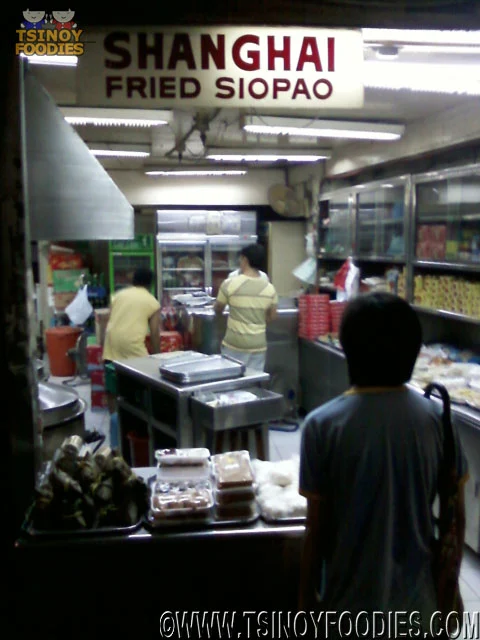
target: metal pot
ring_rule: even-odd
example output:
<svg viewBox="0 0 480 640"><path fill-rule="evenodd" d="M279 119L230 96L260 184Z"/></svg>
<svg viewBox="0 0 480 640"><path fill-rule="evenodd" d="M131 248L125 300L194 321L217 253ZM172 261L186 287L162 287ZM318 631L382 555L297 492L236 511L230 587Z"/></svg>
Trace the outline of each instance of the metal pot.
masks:
<svg viewBox="0 0 480 640"><path fill-rule="evenodd" d="M192 320L192 346L194 350L207 354L216 354L220 353L221 345L226 329L227 317L227 313L219 316L211 309L203 309L191 312Z"/></svg>
<svg viewBox="0 0 480 640"><path fill-rule="evenodd" d="M38 394L39 406L42 424L42 430L44 454L45 459L51 459L56 449L60 447L66 437L77 435L84 438L85 434L85 419L86 403L73 388L68 389L60 385L40 381Z"/></svg>

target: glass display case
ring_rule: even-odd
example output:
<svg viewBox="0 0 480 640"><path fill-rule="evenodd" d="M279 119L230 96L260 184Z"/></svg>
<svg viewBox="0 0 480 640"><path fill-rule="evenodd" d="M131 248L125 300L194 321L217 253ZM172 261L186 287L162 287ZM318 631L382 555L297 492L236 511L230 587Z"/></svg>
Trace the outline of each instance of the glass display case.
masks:
<svg viewBox="0 0 480 640"><path fill-rule="evenodd" d="M435 314L480 323L480 165L472 165L459 169L452 169L414 176L414 204L415 226L411 241L414 249L412 299L416 306Z"/></svg>
<svg viewBox="0 0 480 640"><path fill-rule="evenodd" d="M418 177L415 181L416 224L415 257L417 261L435 261L468 266L480 269L480 168L475 173L460 175L445 173L443 177L431 176Z"/></svg>
<svg viewBox="0 0 480 640"><path fill-rule="evenodd" d="M318 253L319 257L344 259L352 254L354 246L354 228L352 214L352 205L353 199L350 191L345 191L333 194L331 196L325 195L320 201L318 236Z"/></svg>
<svg viewBox="0 0 480 640"><path fill-rule="evenodd" d="M157 273L161 303L165 304L178 294L205 290L206 282L206 240L196 240L188 241L184 239L172 239L159 241L157 247Z"/></svg>
<svg viewBox="0 0 480 640"><path fill-rule="evenodd" d="M476 325L480 324L480 164L414 175L399 176L369 183L354 185L321 196L318 232L318 274L320 287L324 276L339 266L339 259L352 255L364 281L378 281L381 286L383 280L396 276L395 292L408 300L423 312Z"/></svg>
<svg viewBox="0 0 480 640"><path fill-rule="evenodd" d="M232 271L239 267L239 253L241 248L257 241L256 228L256 211L217 210L157 210L157 228L156 247L157 259L158 297L162 305L166 305L177 295L203 291L212 296L216 296L220 285Z"/></svg>
<svg viewBox="0 0 480 640"><path fill-rule="evenodd" d="M245 243L238 239L234 239L219 241L213 239L209 241L209 260L211 263L211 272L210 285L212 288L212 296L216 297L220 286L224 280L228 277L231 272L239 268L239 258L240 250Z"/></svg>
<svg viewBox="0 0 480 640"><path fill-rule="evenodd" d="M404 261L406 254L406 242L405 225L406 219L405 196L405 181L395 182L385 182L372 188L368 188L358 191L356 195L357 238L355 255L364 258L385 258L391 261Z"/></svg>

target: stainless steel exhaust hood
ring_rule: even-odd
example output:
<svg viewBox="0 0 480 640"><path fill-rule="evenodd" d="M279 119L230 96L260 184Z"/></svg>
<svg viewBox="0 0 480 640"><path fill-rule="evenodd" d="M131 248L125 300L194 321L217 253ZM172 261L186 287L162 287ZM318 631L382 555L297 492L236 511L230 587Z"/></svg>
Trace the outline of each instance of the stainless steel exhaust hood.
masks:
<svg viewBox="0 0 480 640"><path fill-rule="evenodd" d="M27 62L21 65L22 149L26 180L25 190L30 220L31 240L36 241L130 239L134 237L134 211L129 202L71 125L67 123L54 101L29 68Z"/></svg>

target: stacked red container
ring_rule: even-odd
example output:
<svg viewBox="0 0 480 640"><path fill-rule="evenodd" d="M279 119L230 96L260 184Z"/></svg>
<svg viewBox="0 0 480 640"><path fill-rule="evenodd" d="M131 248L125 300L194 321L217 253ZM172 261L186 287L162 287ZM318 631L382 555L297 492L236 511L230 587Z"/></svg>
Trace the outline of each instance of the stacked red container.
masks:
<svg viewBox="0 0 480 640"><path fill-rule="evenodd" d="M330 304L331 313L332 333L335 334L339 334L340 325L343 313L346 306L348 302L342 301L331 301Z"/></svg>
<svg viewBox="0 0 480 640"><path fill-rule="evenodd" d="M329 333L331 324L330 315L330 298L328 294L307 294L299 297L299 317L298 336L303 338L312 339Z"/></svg>
<svg viewBox="0 0 480 640"><path fill-rule="evenodd" d="M105 381L102 354L103 354L103 349L101 345L96 344L94 345L87 345L87 367L91 380L91 410L103 409L107 407L107 398L105 388Z"/></svg>

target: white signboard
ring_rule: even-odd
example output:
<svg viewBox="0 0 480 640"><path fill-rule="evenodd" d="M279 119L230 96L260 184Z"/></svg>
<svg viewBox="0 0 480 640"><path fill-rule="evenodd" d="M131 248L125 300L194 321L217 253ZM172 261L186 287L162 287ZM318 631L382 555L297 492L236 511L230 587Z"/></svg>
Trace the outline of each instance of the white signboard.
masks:
<svg viewBox="0 0 480 640"><path fill-rule="evenodd" d="M363 40L360 30L337 29L260 27L153 28L119 29L85 35L84 53L79 59L78 105L142 108L201 107L261 107L289 109L306 108L357 108L363 105L362 67L363 63Z"/></svg>

